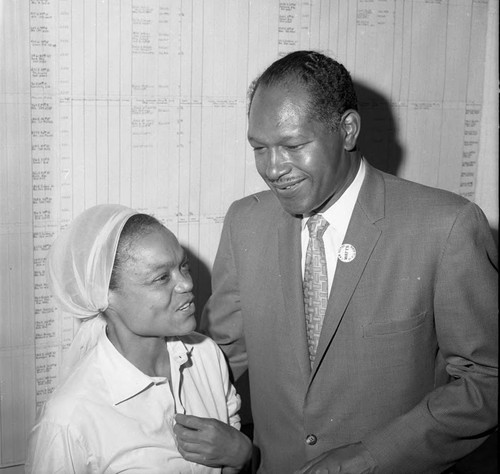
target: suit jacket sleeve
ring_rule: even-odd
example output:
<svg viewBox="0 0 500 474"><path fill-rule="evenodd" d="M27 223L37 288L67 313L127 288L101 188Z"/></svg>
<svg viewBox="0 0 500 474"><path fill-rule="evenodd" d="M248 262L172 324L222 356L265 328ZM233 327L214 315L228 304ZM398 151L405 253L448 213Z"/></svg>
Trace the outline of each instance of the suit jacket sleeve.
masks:
<svg viewBox="0 0 500 474"><path fill-rule="evenodd" d="M375 459L381 472L387 473L416 472L440 472L462 456L479 446L497 424L498 368L498 355L497 250L484 214L476 205L469 203L459 213L451 230L442 253L434 286L434 319L439 348L437 357L441 357L450 379L444 384L436 383L436 388L410 411L403 414L381 429L369 434L363 442Z"/></svg>
<svg viewBox="0 0 500 474"><path fill-rule="evenodd" d="M243 331L243 325L239 291L239 283L232 249L230 223L234 209L234 205L229 209L225 219L218 250L212 272L212 295L205 307L201 319L200 330L214 339L226 356L231 370L233 379L237 380L247 369L247 357Z"/></svg>

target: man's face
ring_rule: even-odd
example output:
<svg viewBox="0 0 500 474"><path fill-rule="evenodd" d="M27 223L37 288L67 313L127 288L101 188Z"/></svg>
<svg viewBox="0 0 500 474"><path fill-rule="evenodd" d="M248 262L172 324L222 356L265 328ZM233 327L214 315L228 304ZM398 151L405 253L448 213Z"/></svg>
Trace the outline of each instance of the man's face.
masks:
<svg viewBox="0 0 500 474"><path fill-rule="evenodd" d="M286 211L294 215L302 215L325 210L335 202L344 190L353 162L345 149L342 128L334 132L324 124L309 118L307 112L308 94L297 87L289 89L277 86L264 87L258 88L253 98L249 115L248 140L254 151L257 170L269 187L275 194Z"/></svg>
<svg viewBox="0 0 500 474"><path fill-rule="evenodd" d="M110 290L110 307L119 317L122 323L132 335L143 337L173 336L187 334L195 329L193 285L186 256L175 236L165 228L155 230L134 241L130 249L130 257L125 263L119 278L119 289Z"/></svg>

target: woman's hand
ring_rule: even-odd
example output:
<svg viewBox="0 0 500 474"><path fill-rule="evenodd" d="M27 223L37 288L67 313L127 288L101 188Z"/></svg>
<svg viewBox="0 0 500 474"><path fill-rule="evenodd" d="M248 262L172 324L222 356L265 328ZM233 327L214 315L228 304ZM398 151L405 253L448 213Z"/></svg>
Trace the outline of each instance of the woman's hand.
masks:
<svg viewBox="0 0 500 474"><path fill-rule="evenodd" d="M248 437L236 429L227 424L212 418L202 418L190 415L177 414L175 417L176 423L173 430L177 440L177 446L180 453L186 460L211 467L224 467L236 469L224 469L224 472L238 472L251 457L252 444Z"/></svg>

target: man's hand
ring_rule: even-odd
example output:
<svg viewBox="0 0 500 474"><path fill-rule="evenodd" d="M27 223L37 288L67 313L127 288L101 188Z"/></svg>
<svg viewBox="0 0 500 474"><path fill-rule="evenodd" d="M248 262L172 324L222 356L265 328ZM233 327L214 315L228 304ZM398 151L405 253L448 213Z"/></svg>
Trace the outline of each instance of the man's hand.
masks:
<svg viewBox="0 0 500 474"><path fill-rule="evenodd" d="M175 417L176 423L173 430L177 440L177 446L180 453L186 460L211 467L224 467L235 468L235 470L224 469L224 472L237 472L250 459L252 448L252 443L244 434L227 424L213 418L204 418L188 415L177 414Z"/></svg>
<svg viewBox="0 0 500 474"><path fill-rule="evenodd" d="M370 454L361 443L355 443L330 450L315 458L306 464L294 474L371 474L376 472L376 466Z"/></svg>

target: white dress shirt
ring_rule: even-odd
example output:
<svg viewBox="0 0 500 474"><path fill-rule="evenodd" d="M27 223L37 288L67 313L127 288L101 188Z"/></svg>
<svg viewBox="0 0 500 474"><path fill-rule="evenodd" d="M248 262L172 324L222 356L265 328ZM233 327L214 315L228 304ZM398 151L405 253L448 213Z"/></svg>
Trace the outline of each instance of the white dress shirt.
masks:
<svg viewBox="0 0 500 474"><path fill-rule="evenodd" d="M43 474L98 473L216 473L222 470L203 466L184 460L177 450L173 433L174 415L179 412L198 416L216 418L240 429L239 415L240 399L230 382L224 357L216 344L210 339L197 333L177 338L168 338L166 342L171 361L172 392L166 377L151 377L143 373L120 354L103 332L96 347L84 357L75 370L48 400L30 436L26 472Z"/></svg>
<svg viewBox="0 0 500 474"><path fill-rule="evenodd" d="M327 265L328 287L330 292L337 264L337 255L341 246L343 243L352 214L355 205L365 176L366 168L363 158L357 173L353 181L347 189L333 205L325 211L320 213L328 222L329 224L323 235ZM304 276L306 252L309 240L309 231L307 225L307 221L309 217L303 217L302 222L301 242L302 250L302 273Z"/></svg>

